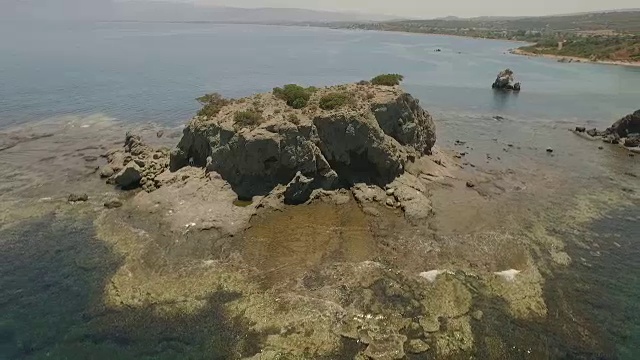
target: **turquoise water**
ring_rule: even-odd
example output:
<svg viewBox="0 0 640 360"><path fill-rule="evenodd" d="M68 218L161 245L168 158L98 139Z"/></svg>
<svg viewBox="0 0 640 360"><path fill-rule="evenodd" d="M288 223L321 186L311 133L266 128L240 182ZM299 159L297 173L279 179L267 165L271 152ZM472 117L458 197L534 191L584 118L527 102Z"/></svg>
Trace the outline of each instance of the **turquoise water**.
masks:
<svg viewBox="0 0 640 360"><path fill-rule="evenodd" d="M397 72L406 75L405 87L434 115L438 129L438 144L449 148L459 138L475 149L466 158L483 166L486 154L502 156L500 167L528 167L532 158L545 168L563 169L577 190L627 189L638 192L638 179L623 174L629 172L640 175L639 157L629 158L615 147L597 151L597 144L572 136L565 130L579 123L604 128L617 118L640 108L640 68L558 63L552 60L511 55L506 51L520 44L501 41L391 33L346 31L310 28L199 24L135 23L54 23L22 24L1 23L0 28L0 129L67 115L103 115L117 119L126 127L151 121L176 127L191 117L199 106L194 99L203 93L216 91L235 98L289 83L324 85L362 80L384 72ZM209 332L224 334L216 342L225 343L244 330L241 323L232 328L193 329L194 319L182 319L170 325L147 314L132 314L132 319L144 319L129 328L154 328L140 344L125 344L121 337L82 328L102 315L93 300L120 262L105 245L96 240L89 224L58 225L51 219L43 219L0 234L0 315L0 358L45 357L49 351L59 358L84 351L67 344L90 343L108 351L122 351L120 358L144 353L147 358L185 354L203 344ZM640 357L640 309L637 300L640 295L638 248L640 214L636 203L578 231L555 230L569 245L567 250L575 262L549 279L546 291L552 300L558 291L577 300L573 310L610 347L602 359L636 359ZM519 95L492 92L490 86L496 73L507 66L515 71L524 88ZM212 301L211 309L199 315L212 324L223 316ZM551 333L540 335L552 347L573 349ZM84 264L72 261L62 253L95 260ZM218 348L217 358L229 358L224 347ZM593 354L576 353L570 358L595 358ZM553 156L545 153L546 146L555 148ZM167 340L164 332L181 334ZM574 245L589 241L590 248Z"/></svg>

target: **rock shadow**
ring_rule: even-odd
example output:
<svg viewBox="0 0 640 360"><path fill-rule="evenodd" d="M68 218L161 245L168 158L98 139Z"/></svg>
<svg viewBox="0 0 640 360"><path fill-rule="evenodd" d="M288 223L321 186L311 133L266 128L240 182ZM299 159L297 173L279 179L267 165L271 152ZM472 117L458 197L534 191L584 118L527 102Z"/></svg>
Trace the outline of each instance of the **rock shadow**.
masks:
<svg viewBox="0 0 640 360"><path fill-rule="evenodd" d="M145 305L113 309L104 306L102 297L105 285L123 262L122 258L114 253L110 247L96 237L90 221L62 220L50 215L39 219L26 221L0 232L0 355L2 359L50 358L55 359L139 359L144 358L163 359L190 358L227 359L253 355L259 351L260 338L248 328L242 319L229 317L223 308L224 304L237 298L238 294L213 289L207 298L198 299L206 305L187 314L166 316L158 315L157 306L169 307L174 304Z"/></svg>

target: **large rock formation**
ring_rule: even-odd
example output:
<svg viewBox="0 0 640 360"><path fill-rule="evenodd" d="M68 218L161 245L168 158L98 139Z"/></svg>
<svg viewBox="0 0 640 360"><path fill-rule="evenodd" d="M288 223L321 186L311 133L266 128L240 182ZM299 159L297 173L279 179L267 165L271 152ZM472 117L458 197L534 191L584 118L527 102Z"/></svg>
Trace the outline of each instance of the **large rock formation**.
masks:
<svg viewBox="0 0 640 360"><path fill-rule="evenodd" d="M493 89L502 90L507 90L520 91L521 86L519 82L515 82L514 75L513 71L509 69L505 69L498 74L492 86Z"/></svg>
<svg viewBox="0 0 640 360"><path fill-rule="evenodd" d="M241 199L266 194L278 185L292 183L291 202L301 202L312 189L322 188L328 189L362 182L379 185L387 184L404 172L405 163L430 152L436 140L434 123L431 117L419 104L417 100L397 87L391 87L353 84L314 90L306 106L295 110L284 101L269 93L238 100L223 106L216 116L197 116L185 127L183 138L171 154L170 169L174 171L191 164L219 173L234 189ZM326 98L340 93L345 103L327 111Z"/></svg>
<svg viewBox="0 0 640 360"><path fill-rule="evenodd" d="M593 128L588 130L584 127L576 127L574 132L579 133L583 133L592 138L600 138L605 142L613 144L622 144L626 147L632 148L640 146L640 110L638 110L633 113L626 116L617 121L610 127L602 131Z"/></svg>

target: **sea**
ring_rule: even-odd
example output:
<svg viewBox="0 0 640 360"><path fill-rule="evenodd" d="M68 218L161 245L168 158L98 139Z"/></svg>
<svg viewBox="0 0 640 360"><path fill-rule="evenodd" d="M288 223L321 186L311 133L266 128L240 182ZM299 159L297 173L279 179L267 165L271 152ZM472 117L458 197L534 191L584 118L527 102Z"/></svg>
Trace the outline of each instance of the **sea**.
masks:
<svg viewBox="0 0 640 360"><path fill-rule="evenodd" d="M596 327L611 348L600 355L576 353L571 358L640 359L640 173L640 155L630 156L626 150L583 139L568 131L576 126L604 129L623 116L640 108L640 68L586 63L560 63L551 59L513 55L508 50L524 45L518 42L445 36L306 27L189 23L91 22L0 22L0 132L10 132L61 119L109 119L123 130L146 124L179 129L199 108L196 97L216 91L226 97L238 98L290 83L319 86L361 81L382 73L404 74L403 87L420 101L436 122L439 147L454 149L461 141L473 147L468 160L483 165L489 153L502 158L499 167L531 171L532 163L561 172L574 191L560 194L552 201L570 202L577 196L594 195L599 214L580 232L550 225L556 235L565 240L567 253L575 261L548 278L548 303L559 291L575 300L573 310ZM63 258L36 248L52 245L67 251L83 253L82 242L89 228L54 227L46 217L30 221L24 228L0 230L0 359L42 358L72 334L76 322L83 322L78 287L96 285L90 276L75 284ZM523 86L520 93L493 92L490 86L498 72L509 67ZM612 197L625 199L618 205L608 197L598 198L598 193L616 194ZM0 164L11 163L0 150ZM598 243L597 251L583 244ZM10 179L3 174L0 183Z"/></svg>

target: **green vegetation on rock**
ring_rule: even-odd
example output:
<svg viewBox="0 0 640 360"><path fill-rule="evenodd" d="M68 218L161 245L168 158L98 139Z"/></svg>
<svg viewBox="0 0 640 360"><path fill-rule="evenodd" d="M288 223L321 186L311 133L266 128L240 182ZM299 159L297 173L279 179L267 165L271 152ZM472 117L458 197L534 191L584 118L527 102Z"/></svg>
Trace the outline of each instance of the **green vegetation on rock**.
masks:
<svg viewBox="0 0 640 360"><path fill-rule="evenodd" d="M375 77L371 80L371 84L376 85L390 86L394 86L399 85L402 80L404 79L403 75L397 74L382 74Z"/></svg>
<svg viewBox="0 0 640 360"><path fill-rule="evenodd" d="M333 92L325 95L321 97L319 103L319 107L325 110L333 110L348 104L354 103L355 99L351 93L345 92Z"/></svg>
<svg viewBox="0 0 640 360"><path fill-rule="evenodd" d="M200 109L197 114L199 116L207 116L209 117L216 116L224 106L228 105L233 101L228 99L223 98L220 94L216 93L212 93L210 94L206 94L203 96L196 99L199 102L204 106Z"/></svg>
<svg viewBox="0 0 640 360"><path fill-rule="evenodd" d="M287 120L292 123L296 125L298 125L300 124L300 120L296 114L294 113L292 113L287 115Z"/></svg>
<svg viewBox="0 0 640 360"><path fill-rule="evenodd" d="M241 111L237 112L234 116L234 123L239 126L244 127L255 126L263 122L263 116L259 111L255 110L247 110L245 111Z"/></svg>
<svg viewBox="0 0 640 360"><path fill-rule="evenodd" d="M273 95L280 99L285 101L287 105L293 108L298 109L304 108L307 104L311 96L317 89L314 87L305 88L301 86L294 84L284 85L282 88L277 87L273 89Z"/></svg>

